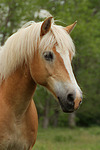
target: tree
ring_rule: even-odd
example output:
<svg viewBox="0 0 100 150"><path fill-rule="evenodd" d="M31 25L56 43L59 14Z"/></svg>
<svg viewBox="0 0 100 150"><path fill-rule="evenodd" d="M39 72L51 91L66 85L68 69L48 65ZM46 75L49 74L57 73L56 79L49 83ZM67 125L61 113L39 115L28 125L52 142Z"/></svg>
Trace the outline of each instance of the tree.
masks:
<svg viewBox="0 0 100 150"><path fill-rule="evenodd" d="M47 10L54 16L55 20L60 20L55 24L59 24L64 26L68 25L72 23L76 20L78 20L78 23L75 29L71 35L75 43L76 49L76 56L73 61L73 66L75 75L82 88L84 96L84 100L83 104L79 110L75 114L77 118L77 125L83 125L100 124L100 118L99 120L100 112L100 84L100 30L100 0L87 0L83 1L77 0L45 0L39 1L41 0L35 0L31 1L31 0L26 1L14 0L1 0L0 3L0 40L2 45L8 36L9 36L25 23L28 21L33 20L38 21L43 19L38 16L36 17L35 13L43 9ZM38 86L35 97L34 95L36 105L38 109L39 119L42 125L45 110L49 119L49 123L53 125L53 123L63 126L68 124L68 115L66 115L59 110L58 105L56 110L54 106L58 104L51 98L50 94L40 87ZM48 111L44 109L49 98L51 99L48 104ZM41 101L38 100L41 99ZM55 118L56 115L56 120Z"/></svg>

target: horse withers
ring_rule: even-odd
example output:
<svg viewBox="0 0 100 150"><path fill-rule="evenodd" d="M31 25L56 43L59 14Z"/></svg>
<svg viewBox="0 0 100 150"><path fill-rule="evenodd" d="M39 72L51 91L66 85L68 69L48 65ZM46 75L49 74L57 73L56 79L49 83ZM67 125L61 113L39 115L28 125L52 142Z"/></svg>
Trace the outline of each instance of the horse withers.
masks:
<svg viewBox="0 0 100 150"><path fill-rule="evenodd" d="M31 150L36 140L38 125L38 120L36 108L33 99L32 100L36 87L36 85L39 84L47 88L55 96L62 108L63 112L72 112L77 109L82 101L82 93L76 81L72 70L71 63L73 57L75 53L75 48L72 40L69 34L75 26L76 22L70 26L64 27L56 25L52 22L52 17L48 17L44 22L37 22L39 23L31 22L24 26L11 36L7 40L1 48L0 53L0 150Z"/></svg>

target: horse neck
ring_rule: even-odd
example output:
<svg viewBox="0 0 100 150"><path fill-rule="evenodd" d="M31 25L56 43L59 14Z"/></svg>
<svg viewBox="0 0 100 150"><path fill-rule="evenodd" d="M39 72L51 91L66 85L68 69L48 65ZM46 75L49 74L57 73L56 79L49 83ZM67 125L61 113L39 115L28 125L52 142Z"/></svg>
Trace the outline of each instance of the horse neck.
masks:
<svg viewBox="0 0 100 150"><path fill-rule="evenodd" d="M34 92L36 88L36 84L35 83L31 77L29 69L26 65L23 65L23 67L20 67L12 74L5 80L3 82L1 86L0 93L1 96L3 101L5 101L5 104L12 109L13 109L13 110L17 116L21 116L27 109L32 99Z"/></svg>

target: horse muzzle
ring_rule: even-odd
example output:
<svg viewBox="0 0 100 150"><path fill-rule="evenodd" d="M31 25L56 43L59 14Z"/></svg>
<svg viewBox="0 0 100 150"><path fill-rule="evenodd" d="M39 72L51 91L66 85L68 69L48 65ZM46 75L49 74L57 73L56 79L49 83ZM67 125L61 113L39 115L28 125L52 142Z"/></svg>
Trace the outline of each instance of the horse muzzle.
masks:
<svg viewBox="0 0 100 150"><path fill-rule="evenodd" d="M63 112L70 113L78 109L80 105L82 102L82 95L80 91L80 94L72 93L67 94L66 98L67 97L66 99L64 96L64 99L61 95L61 97L58 97L59 102L61 107L63 111Z"/></svg>

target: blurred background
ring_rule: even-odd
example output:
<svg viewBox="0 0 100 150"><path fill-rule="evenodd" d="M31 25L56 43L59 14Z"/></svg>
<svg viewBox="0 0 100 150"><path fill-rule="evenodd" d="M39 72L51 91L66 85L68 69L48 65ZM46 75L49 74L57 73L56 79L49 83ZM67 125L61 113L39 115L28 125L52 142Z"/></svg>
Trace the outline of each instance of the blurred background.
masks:
<svg viewBox="0 0 100 150"><path fill-rule="evenodd" d="M47 142L49 145L49 147L43 145L42 136L41 138L42 133L45 134L44 137L54 133L54 134L61 133L52 138L54 142L62 143L68 141L67 145L76 141L71 137L76 136L83 134L86 139L87 134L87 139L92 138L90 145L93 145L93 141L98 142L94 144L95 145L86 149L77 145L80 143L76 143L76 149L75 148L75 144L71 150L82 150L100 150L100 143L99 145L100 137L100 128L99 130L100 122L100 0L26 0L0 0L0 45L3 45L6 40L10 35L18 30L22 25L31 20L37 21L41 21L45 19L50 14L52 14L55 20L55 23L60 25L65 26L72 24L76 20L78 21L77 25L74 30L71 34L71 36L75 44L76 50L76 55L72 63L74 73L79 84L83 92L84 97L83 102L79 110L71 114L67 114L63 113L59 105L56 101L53 96L42 87L38 86L34 96L34 100L37 108L39 119L39 131L38 139L37 143L35 147L36 150L56 150L55 147L50 148L51 142L50 144L51 137ZM70 150L70 146L66 145L66 148L58 144L58 149L65 150L67 149ZM80 137L79 140L82 140L83 145L86 145L85 141ZM97 136L98 136L98 139L94 140ZM72 136L72 132L74 133Z"/></svg>

